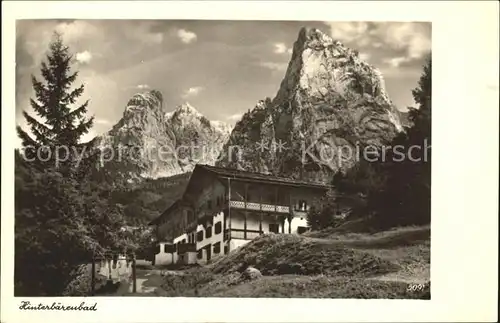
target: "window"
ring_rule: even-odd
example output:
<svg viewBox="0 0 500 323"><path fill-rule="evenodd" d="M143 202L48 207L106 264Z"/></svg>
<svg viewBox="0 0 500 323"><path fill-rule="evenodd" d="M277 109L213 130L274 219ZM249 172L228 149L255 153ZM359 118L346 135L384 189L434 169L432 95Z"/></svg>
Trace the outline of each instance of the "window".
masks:
<svg viewBox="0 0 500 323"><path fill-rule="evenodd" d="M215 234L220 234L222 231L222 224L220 221L216 223L215 226Z"/></svg>
<svg viewBox="0 0 500 323"><path fill-rule="evenodd" d="M212 235L212 227L207 227L209 228L206 228L205 236L206 238L210 238Z"/></svg>
<svg viewBox="0 0 500 323"><path fill-rule="evenodd" d="M299 200L297 210L304 211L308 210L307 209L307 202L304 200Z"/></svg>
<svg viewBox="0 0 500 323"><path fill-rule="evenodd" d="M297 231L298 234L301 234L307 231L307 227L302 226L298 226Z"/></svg>
<svg viewBox="0 0 500 323"><path fill-rule="evenodd" d="M186 243L186 239L183 239L182 242L182 244L185 244Z"/></svg>
<svg viewBox="0 0 500 323"><path fill-rule="evenodd" d="M277 224L269 224L269 232L279 233L277 232L279 232L279 225Z"/></svg>
<svg viewBox="0 0 500 323"><path fill-rule="evenodd" d="M199 251L198 249L197 255L197 259L202 259L203 257L203 251L201 248Z"/></svg>
<svg viewBox="0 0 500 323"><path fill-rule="evenodd" d="M213 250L214 254L219 254L221 250L220 245L221 243L219 242L214 244L214 248Z"/></svg>
<svg viewBox="0 0 500 323"><path fill-rule="evenodd" d="M197 234L197 241L199 242L203 241L203 231L198 231Z"/></svg>
<svg viewBox="0 0 500 323"><path fill-rule="evenodd" d="M212 246L213 245L209 244L205 247L206 253L205 252L206 256L206 260L209 261L211 259L212 251Z"/></svg>
<svg viewBox="0 0 500 323"><path fill-rule="evenodd" d="M161 253L161 245L162 244L158 245L158 249L156 253Z"/></svg>
<svg viewBox="0 0 500 323"><path fill-rule="evenodd" d="M229 251L229 247L228 246L224 246L224 254L227 254Z"/></svg>
<svg viewBox="0 0 500 323"><path fill-rule="evenodd" d="M168 253L172 253L176 252L176 245L174 244L165 244L164 249L165 252Z"/></svg>

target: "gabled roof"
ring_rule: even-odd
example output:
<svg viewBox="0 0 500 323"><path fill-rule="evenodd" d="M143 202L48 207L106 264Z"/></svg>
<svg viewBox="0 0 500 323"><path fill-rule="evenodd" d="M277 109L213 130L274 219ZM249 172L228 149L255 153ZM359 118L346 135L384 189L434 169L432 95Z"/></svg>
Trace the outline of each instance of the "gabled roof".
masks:
<svg viewBox="0 0 500 323"><path fill-rule="evenodd" d="M279 177L261 173L239 170L235 169L218 167L201 164L197 164L194 169L189 179L189 182L186 188L186 191L193 185L197 186L200 183L195 179L200 173L208 173L219 178L235 179L245 181L244 180L264 183L297 187L303 187L326 190L332 187L332 186L316 183L292 179L293 178ZM187 194L184 191L183 197L175 202L158 217L149 223L151 225L158 224L160 220L167 216L181 205L184 197Z"/></svg>
<svg viewBox="0 0 500 323"><path fill-rule="evenodd" d="M179 207L181 203L181 199L177 200L168 207L161 215L149 222L149 225L153 225L158 224L161 219L162 219L171 212Z"/></svg>
<svg viewBox="0 0 500 323"><path fill-rule="evenodd" d="M265 183L271 183L299 187L306 187L323 189L327 189L331 187L331 186L323 184L299 180L284 177L280 177L256 172L252 172L228 168L218 167L200 164L195 165L195 170L198 168L203 170L214 174L220 177L230 178L234 179L247 180L259 181Z"/></svg>

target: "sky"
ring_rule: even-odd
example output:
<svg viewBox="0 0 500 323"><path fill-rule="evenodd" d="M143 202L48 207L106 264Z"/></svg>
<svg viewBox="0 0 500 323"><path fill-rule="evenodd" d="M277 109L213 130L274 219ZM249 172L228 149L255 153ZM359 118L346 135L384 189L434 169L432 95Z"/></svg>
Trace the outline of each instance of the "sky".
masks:
<svg viewBox="0 0 500 323"><path fill-rule="evenodd" d="M414 106L411 90L416 87L425 58L431 48L431 24L424 22L348 22L181 20L17 20L16 33L16 123L24 127L22 110L31 111L29 100L34 94L31 83L31 75L40 76L40 63L44 60L54 31L62 33L64 41L74 56L73 71L80 71L76 84L85 83L85 90L81 100L90 99L89 115L95 115L95 124L86 139L108 131L122 116L126 105L131 96L138 92L154 89L161 91L168 111L175 109L181 103L188 102L209 119L234 124L243 113L253 108L258 101L275 95L284 76L291 54L291 50L301 27L313 27L319 29L348 46L359 51L362 58L380 70L384 77L388 94L398 109L405 110L409 106Z"/></svg>

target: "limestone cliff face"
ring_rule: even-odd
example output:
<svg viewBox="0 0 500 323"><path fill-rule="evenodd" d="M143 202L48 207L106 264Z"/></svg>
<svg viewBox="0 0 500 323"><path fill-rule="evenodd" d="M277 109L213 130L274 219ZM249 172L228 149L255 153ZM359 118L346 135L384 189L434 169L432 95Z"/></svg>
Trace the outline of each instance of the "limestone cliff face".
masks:
<svg viewBox="0 0 500 323"><path fill-rule="evenodd" d="M177 150L178 164L182 172L192 171L195 164L199 163L213 165L215 162L223 146L227 140L231 131L231 127L219 121L209 121L187 102L176 109L174 112L167 114L167 128L172 132L176 149Z"/></svg>
<svg viewBox="0 0 500 323"><path fill-rule="evenodd" d="M196 163L201 163L213 165L223 145L229 136L231 128L221 122L209 121L194 108L187 103L178 107L169 113L164 105L162 95L158 90L135 94L129 101L120 120L109 132L94 140L96 146L100 148L103 153L101 166L111 172L114 176L134 180L145 178L151 178L166 177L191 171Z"/></svg>
<svg viewBox="0 0 500 323"><path fill-rule="evenodd" d="M292 57L281 85L274 99L261 101L237 123L216 165L268 173L319 182L328 182L336 171L349 169L356 162L355 153L356 147L360 145L370 145L379 146L389 142L402 127L399 119L399 115L389 99L381 73L375 68L360 59L358 53L316 29L302 29L294 45Z"/></svg>

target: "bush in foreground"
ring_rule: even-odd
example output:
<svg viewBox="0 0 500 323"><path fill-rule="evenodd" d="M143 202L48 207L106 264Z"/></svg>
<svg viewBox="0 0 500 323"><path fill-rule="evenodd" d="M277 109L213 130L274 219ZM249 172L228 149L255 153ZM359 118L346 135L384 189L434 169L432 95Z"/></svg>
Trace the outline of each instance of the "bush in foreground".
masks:
<svg viewBox="0 0 500 323"><path fill-rule="evenodd" d="M214 273L228 273L236 271L241 272L251 265L261 271L263 275L276 275L296 273L306 275L313 275L324 274L330 276L346 275L357 277L365 277L392 272L400 269L397 265L372 255L363 251L332 244L320 242L293 235L283 235L269 234L258 238L249 243L236 252L227 256L210 266Z"/></svg>
<svg viewBox="0 0 500 323"><path fill-rule="evenodd" d="M422 289L410 291L409 284L402 282L374 280L376 279L344 277L329 277L324 275L308 276L298 275L264 276L254 280L248 280L242 279L240 273L233 273L221 275L208 274L198 271L189 273L183 276L172 276L166 277L166 283L162 286L165 292L162 296L179 297L244 297L259 298L263 297L296 298L322 298L365 299L430 299L430 282Z"/></svg>

